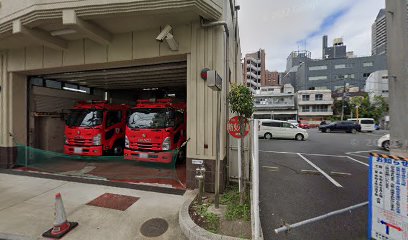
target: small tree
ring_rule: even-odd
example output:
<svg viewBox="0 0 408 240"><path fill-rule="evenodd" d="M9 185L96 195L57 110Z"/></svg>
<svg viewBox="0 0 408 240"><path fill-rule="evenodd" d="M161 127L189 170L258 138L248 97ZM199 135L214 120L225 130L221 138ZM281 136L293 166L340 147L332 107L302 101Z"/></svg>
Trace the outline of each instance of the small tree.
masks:
<svg viewBox="0 0 408 240"><path fill-rule="evenodd" d="M253 97L250 90L246 86L242 85L232 85L230 92L228 94L228 99L230 106L231 111L239 116L240 134L242 137L245 133L245 120L251 117L254 111L253 102ZM242 180L245 180L245 172L247 164L244 155L244 138L241 138L240 144L241 146L241 152L238 154L241 154L241 175L243 186L242 190L240 193L240 205L244 204L246 199L246 183Z"/></svg>

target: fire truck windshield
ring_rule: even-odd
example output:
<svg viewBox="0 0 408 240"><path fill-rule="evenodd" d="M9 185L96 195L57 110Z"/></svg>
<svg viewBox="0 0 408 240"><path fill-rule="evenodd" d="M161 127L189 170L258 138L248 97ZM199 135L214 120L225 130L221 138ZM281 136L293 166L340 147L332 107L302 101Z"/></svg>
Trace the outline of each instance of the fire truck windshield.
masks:
<svg viewBox="0 0 408 240"><path fill-rule="evenodd" d="M158 109L153 108L149 109L135 109L130 111L128 116L128 127L133 129L137 128L142 129L151 129L168 128L174 126L174 111L167 109Z"/></svg>
<svg viewBox="0 0 408 240"><path fill-rule="evenodd" d="M66 125L70 127L93 127L101 125L103 120L103 112L99 110L91 110L87 109L89 110L72 110L66 121Z"/></svg>

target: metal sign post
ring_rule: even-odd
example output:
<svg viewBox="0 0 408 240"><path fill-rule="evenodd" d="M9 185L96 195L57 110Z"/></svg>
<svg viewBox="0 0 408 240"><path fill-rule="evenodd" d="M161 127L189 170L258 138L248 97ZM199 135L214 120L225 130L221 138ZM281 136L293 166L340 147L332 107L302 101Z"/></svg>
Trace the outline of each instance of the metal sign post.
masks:
<svg viewBox="0 0 408 240"><path fill-rule="evenodd" d="M207 86L213 90L217 92L217 112L216 135L216 158L215 181L215 197L214 204L216 209L220 208L219 207L219 199L220 177L220 122L221 112L220 114L221 108L220 93L222 89L222 79L217 73L215 70L211 70L207 72Z"/></svg>

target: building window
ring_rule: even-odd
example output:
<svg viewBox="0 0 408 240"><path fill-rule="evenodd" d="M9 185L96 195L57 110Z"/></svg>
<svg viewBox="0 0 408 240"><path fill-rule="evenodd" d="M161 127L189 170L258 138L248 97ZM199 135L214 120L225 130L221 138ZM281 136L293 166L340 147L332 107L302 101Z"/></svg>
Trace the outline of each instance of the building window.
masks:
<svg viewBox="0 0 408 240"><path fill-rule="evenodd" d="M353 79L355 78L355 74L347 74L343 75L335 75L335 79Z"/></svg>
<svg viewBox="0 0 408 240"><path fill-rule="evenodd" d="M373 62L364 62L363 65L363 67L369 67L373 66Z"/></svg>
<svg viewBox="0 0 408 240"><path fill-rule="evenodd" d="M353 68L354 66L354 64L352 63L347 63L343 64L338 64L333 67L336 69L340 69L349 68Z"/></svg>
<svg viewBox="0 0 408 240"><path fill-rule="evenodd" d="M327 112L328 110L328 106L326 105L314 105L316 106L312 106L312 111L315 112Z"/></svg>
<svg viewBox="0 0 408 240"><path fill-rule="evenodd" d="M321 65L323 66L313 66L309 67L310 72L311 71L318 70L326 70L327 68L327 66L325 65Z"/></svg>
<svg viewBox="0 0 408 240"><path fill-rule="evenodd" d="M310 99L310 95L302 95L302 101L309 101Z"/></svg>
<svg viewBox="0 0 408 240"><path fill-rule="evenodd" d="M308 80L310 81L323 80L327 80L327 76L312 76L314 77L309 77Z"/></svg>
<svg viewBox="0 0 408 240"><path fill-rule="evenodd" d="M302 112L310 112L310 107L308 106L302 106L302 110L301 108Z"/></svg>
<svg viewBox="0 0 408 240"><path fill-rule="evenodd" d="M363 77L370 77L368 76L372 73L365 73L364 72Z"/></svg>
<svg viewBox="0 0 408 240"><path fill-rule="evenodd" d="M315 100L318 101L322 101L323 99L323 94L316 94L315 96Z"/></svg>

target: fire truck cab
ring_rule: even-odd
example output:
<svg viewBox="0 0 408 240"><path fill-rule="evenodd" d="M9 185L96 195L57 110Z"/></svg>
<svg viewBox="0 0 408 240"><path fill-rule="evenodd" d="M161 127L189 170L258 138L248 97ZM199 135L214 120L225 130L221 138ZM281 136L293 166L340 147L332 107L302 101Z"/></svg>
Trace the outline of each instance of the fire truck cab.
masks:
<svg viewBox="0 0 408 240"><path fill-rule="evenodd" d="M118 105L110 104L106 101L88 101L86 102L79 102L70 112L66 118L64 153L70 155L92 156L113 155L123 155L125 135L126 118L126 114L129 109L129 105Z"/></svg>
<svg viewBox="0 0 408 240"><path fill-rule="evenodd" d="M183 152L181 148L186 140L186 106L185 102L180 102L170 99L159 99L157 100L139 100L135 108L131 109L128 114L128 118L126 130L126 135L124 157L127 160L131 160L147 162L166 163L171 163L175 157L181 157ZM178 149L179 151L174 151Z"/></svg>

